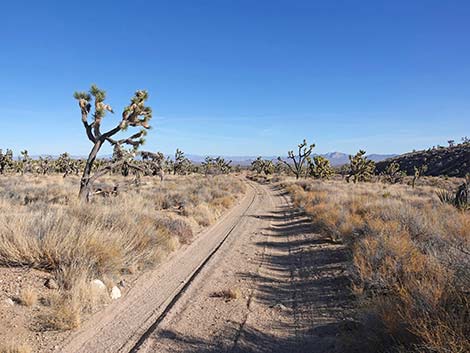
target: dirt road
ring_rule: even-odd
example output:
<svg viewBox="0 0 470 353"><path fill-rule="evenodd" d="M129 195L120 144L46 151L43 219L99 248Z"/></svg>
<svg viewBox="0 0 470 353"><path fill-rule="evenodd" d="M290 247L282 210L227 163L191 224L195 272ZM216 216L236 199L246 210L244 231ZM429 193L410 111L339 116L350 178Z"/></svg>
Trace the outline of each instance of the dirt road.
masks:
<svg viewBox="0 0 470 353"><path fill-rule="evenodd" d="M215 225L199 236L195 242L175 254L157 270L147 274L119 301L110 306L95 320L90 320L86 326L75 335L61 351L68 352L323 352L344 351L341 335L347 328L349 294L344 270L346 255L344 248L313 232L308 219L292 208L283 192L271 187L250 183L250 190L242 201ZM239 294L238 298L230 299L219 294L229 290Z"/></svg>

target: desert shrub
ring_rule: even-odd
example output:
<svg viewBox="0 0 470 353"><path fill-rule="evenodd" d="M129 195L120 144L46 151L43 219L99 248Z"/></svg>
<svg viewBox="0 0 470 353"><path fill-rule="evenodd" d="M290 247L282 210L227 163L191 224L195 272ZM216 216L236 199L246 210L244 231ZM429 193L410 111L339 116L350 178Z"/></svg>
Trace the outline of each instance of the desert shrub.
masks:
<svg viewBox="0 0 470 353"><path fill-rule="evenodd" d="M311 216L314 225L335 239L340 239L352 249L351 267L354 291L364 305L364 309L380 319L384 333L389 342L406 351L427 352L465 352L470 350L470 301L468 297L470 290L470 214L439 201L434 188L422 186L413 189L406 185L357 184L348 186L337 182L326 182L305 181L283 184L292 196L294 203Z"/></svg>

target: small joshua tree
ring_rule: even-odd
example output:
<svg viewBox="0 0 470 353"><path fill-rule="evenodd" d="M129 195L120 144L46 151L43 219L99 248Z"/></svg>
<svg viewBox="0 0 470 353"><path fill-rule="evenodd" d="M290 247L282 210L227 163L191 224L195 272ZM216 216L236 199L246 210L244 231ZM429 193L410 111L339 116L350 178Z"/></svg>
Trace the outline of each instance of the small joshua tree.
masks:
<svg viewBox="0 0 470 353"><path fill-rule="evenodd" d="M348 175L346 176L346 180L348 183L351 179L354 183L362 181L370 181L374 173L375 169L375 162L371 160L368 160L366 156L365 157L366 152L364 150L360 150L355 156L349 156L350 161Z"/></svg>
<svg viewBox="0 0 470 353"><path fill-rule="evenodd" d="M211 157L206 157L205 160L201 165L202 169L206 175L223 174L229 174L232 168L231 165L232 161L225 161L225 159L219 156L220 157L215 158Z"/></svg>
<svg viewBox="0 0 470 353"><path fill-rule="evenodd" d="M296 156L293 151L288 151L288 158L293 161L291 163L287 162L278 157L278 161L283 162L296 177L296 180L300 178L304 172L304 166L307 160L310 156L316 144L312 144L307 147L307 141L304 139L302 143L298 145L298 153Z"/></svg>
<svg viewBox="0 0 470 353"><path fill-rule="evenodd" d="M51 172L53 167L53 163L52 158L48 156L49 157L39 157L39 159L37 161L35 171L39 174L45 175L50 173Z"/></svg>
<svg viewBox="0 0 470 353"><path fill-rule="evenodd" d="M6 172L13 167L14 163L12 150L8 149L7 149L5 154L4 154L2 149L0 149L0 174L2 175Z"/></svg>
<svg viewBox="0 0 470 353"><path fill-rule="evenodd" d="M78 162L73 160L67 152L65 152L59 156L55 163L55 168L57 172L63 174L64 178L70 174L74 173L78 173Z"/></svg>
<svg viewBox="0 0 470 353"><path fill-rule="evenodd" d="M165 159L164 155L160 152L154 153L146 151L140 152L146 175L155 176L159 176L161 181L165 180L164 179L164 167Z"/></svg>
<svg viewBox="0 0 470 353"><path fill-rule="evenodd" d="M27 150L24 150L20 152L21 156L19 160L18 167L18 168L22 175L29 172L32 172L33 167L32 164L32 159L29 155Z"/></svg>
<svg viewBox="0 0 470 353"><path fill-rule="evenodd" d="M426 164L423 164L419 166L414 166L414 175L412 181L412 188L414 188L417 181L426 173L428 168Z"/></svg>
<svg viewBox="0 0 470 353"><path fill-rule="evenodd" d="M185 157L184 152L181 150L177 149L175 153L175 156L173 164L173 174L185 175L191 172L192 167L192 163L189 159Z"/></svg>
<svg viewBox="0 0 470 353"><path fill-rule="evenodd" d="M312 161L311 157L307 160L308 164L308 171L309 175L315 178L320 179L328 179L335 174L334 170L331 166L329 160L321 156L315 156Z"/></svg>
<svg viewBox="0 0 470 353"><path fill-rule="evenodd" d="M251 163L252 170L256 172L258 174L265 173L263 174L268 175L274 173L274 169L275 169L273 162L270 160L263 160L261 156Z"/></svg>
<svg viewBox="0 0 470 353"><path fill-rule="evenodd" d="M101 124L106 112L115 113L109 104L105 104L106 93L93 84L89 92L74 92L74 98L78 100L81 112L82 120L88 139L92 142L93 147L89 155L84 168L80 184L79 198L84 201L89 201L93 186L94 181L105 174L127 162L129 158L135 154L139 146L145 142L143 138L146 134L146 130L150 128L149 122L152 116L152 109L144 105L148 97L148 92L139 89L132 98L129 105L124 108L120 122L113 128L105 132L101 132ZM116 155L116 151L120 151L122 158L100 168L92 176L92 169L99 151L106 142L112 144ZM116 140L111 138L119 132L127 129L129 127L140 127L141 130L127 138ZM92 101L94 98L94 112L92 113L91 122L89 122L89 115L92 109ZM131 146L132 150L128 153L124 153L124 145Z"/></svg>
<svg viewBox="0 0 470 353"><path fill-rule="evenodd" d="M402 182L405 175L404 171L400 171L400 167L399 163L395 162L392 162L387 166L385 170L382 174L384 177L386 182L393 184Z"/></svg>

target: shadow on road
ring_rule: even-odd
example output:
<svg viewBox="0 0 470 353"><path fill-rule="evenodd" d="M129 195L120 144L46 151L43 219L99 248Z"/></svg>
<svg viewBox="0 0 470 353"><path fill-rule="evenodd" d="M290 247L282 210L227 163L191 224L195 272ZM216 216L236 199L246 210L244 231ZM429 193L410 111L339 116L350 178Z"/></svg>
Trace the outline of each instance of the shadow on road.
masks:
<svg viewBox="0 0 470 353"><path fill-rule="evenodd" d="M184 343L185 352L205 353L216 352L251 352L255 353L274 352L278 353L301 352L333 353L338 352L362 352L361 347L355 347L349 337L357 330L357 326L351 319L353 298L350 289L350 280L347 273L347 266L351 256L343 245L331 241L328 236L319 234L315 231L309 218L289 204L285 204L269 214L250 216L271 221L271 226L263 231L264 239L255 244L263 255L256 260L263 270L258 273L238 273L241 277L249 280L255 285L254 300L265 308L281 308L284 314L292 316L290 320L273 321L270 325L283 334L281 338L246 325L240 331L240 325L235 323L227 323L225 332L218 332L217 337L237 337L236 344L231 347L216 342L212 339L202 340L176 334L170 331L161 332L161 335L177 342ZM282 197L280 190L273 191Z"/></svg>

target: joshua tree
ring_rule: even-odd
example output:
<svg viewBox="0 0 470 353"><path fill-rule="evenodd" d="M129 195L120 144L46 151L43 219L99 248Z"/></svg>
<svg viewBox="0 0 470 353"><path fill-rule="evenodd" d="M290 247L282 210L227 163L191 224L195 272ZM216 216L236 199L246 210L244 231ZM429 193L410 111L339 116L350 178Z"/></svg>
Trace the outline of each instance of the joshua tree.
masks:
<svg viewBox="0 0 470 353"><path fill-rule="evenodd" d="M152 116L152 111L150 107L144 106L148 96L147 91L140 90L136 91L129 104L123 111L121 121L113 128L105 132L101 132L101 124L106 112L115 113L109 104L104 103L106 96L105 91L99 89L96 85L92 85L89 93L85 92L74 92L74 98L78 100L81 111L82 120L88 139L92 142L93 146L85 165L80 184L79 198L84 201L89 201L93 186L93 182L113 169L119 167L127 161L128 155L134 155L141 144L145 143L143 138L146 134L146 130L150 128L149 122ZM98 153L101 148L107 142L114 146L114 151L124 151L123 145L131 146L132 150L128 153L122 153L122 158L100 168L92 176L92 169ZM129 127L141 127L141 130L127 138L116 140L112 138L116 134L121 131L125 130ZM94 112L91 118L91 122L88 121L88 116L91 111L93 98L94 100Z"/></svg>
<svg viewBox="0 0 470 353"><path fill-rule="evenodd" d="M202 169L206 175L213 174L228 174L231 170L231 165L232 161L225 161L225 159L219 156L220 157L214 158L210 157L206 157L204 162L202 162L201 167L202 165Z"/></svg>
<svg viewBox="0 0 470 353"><path fill-rule="evenodd" d="M329 160L321 156L315 156L312 161L309 157L307 161L308 163L308 171L309 175L315 178L320 179L328 179L334 174L334 170L331 166Z"/></svg>
<svg viewBox="0 0 470 353"><path fill-rule="evenodd" d="M55 168L57 172L62 173L64 178L68 175L73 173L77 173L78 171L78 162L73 160L67 152L65 152L59 156L55 163Z"/></svg>
<svg viewBox="0 0 470 353"><path fill-rule="evenodd" d="M175 156L173 164L173 172L176 176L176 174L183 175L190 173L192 168L192 164L190 160L189 159L185 157L184 152L181 150L177 149L175 153Z"/></svg>
<svg viewBox="0 0 470 353"><path fill-rule="evenodd" d="M257 172L255 173L259 174L263 173L267 175L274 173L274 169L275 169L273 162L270 160L263 160L261 156L251 163L252 170Z"/></svg>
<svg viewBox="0 0 470 353"><path fill-rule="evenodd" d="M9 169L13 167L14 163L13 158L13 154L12 150L8 149L7 149L5 154L4 154L2 149L0 149L0 174L2 175Z"/></svg>
<svg viewBox="0 0 470 353"><path fill-rule="evenodd" d="M164 164L165 160L164 155L160 152L155 153L144 151L140 152L144 166L145 172L147 175L156 176L158 175L163 182L164 176Z"/></svg>
<svg viewBox="0 0 470 353"><path fill-rule="evenodd" d="M375 170L375 162L366 158L365 154L366 152L364 150L360 150L355 156L349 156L350 161L348 175L346 176L346 180L348 183L351 179L355 183L359 181L369 181L372 177Z"/></svg>
<svg viewBox="0 0 470 353"><path fill-rule="evenodd" d="M311 154L315 144L312 144L307 147L307 141L304 139L302 143L298 145L298 153L296 156L293 151L288 151L288 158L292 160L292 164L285 161L278 157L278 161L283 162L296 177L296 179L299 179L303 172L303 168L305 163Z"/></svg>
<svg viewBox="0 0 470 353"><path fill-rule="evenodd" d="M24 150L20 152L21 154L21 156L17 165L17 167L23 176L23 174L33 171L32 170L32 160L30 156L29 155L27 150Z"/></svg>
<svg viewBox="0 0 470 353"><path fill-rule="evenodd" d="M400 171L400 167L399 163L395 162L393 162L388 165L383 173L382 173L385 178L385 181L390 183L393 184L397 183L402 182L405 175L404 171Z"/></svg>
<svg viewBox="0 0 470 353"><path fill-rule="evenodd" d="M423 164L419 166L418 167L414 166L414 175L412 181L412 188L414 188L417 181L426 173L428 168L426 164Z"/></svg>
<svg viewBox="0 0 470 353"><path fill-rule="evenodd" d="M53 161L51 157L47 156L48 157L39 157L39 159L37 161L35 171L39 174L45 175L50 173L52 169L53 165Z"/></svg>

